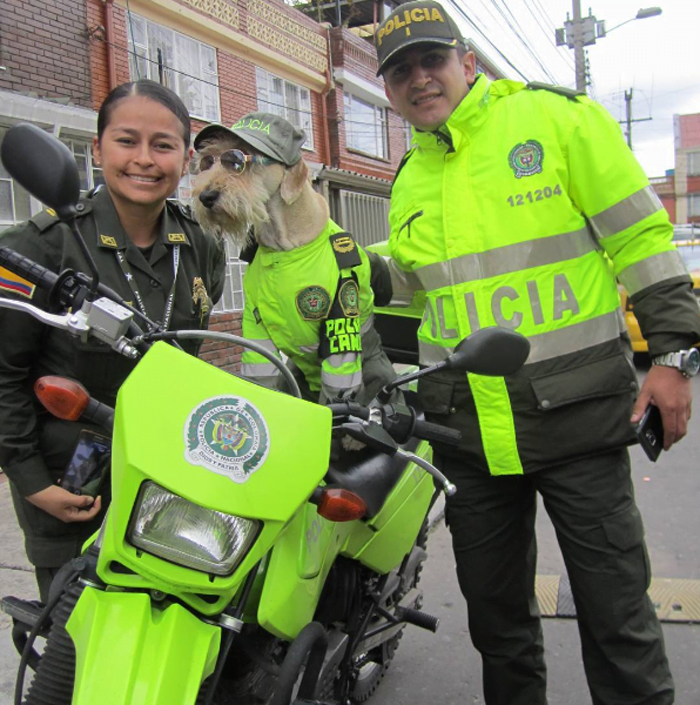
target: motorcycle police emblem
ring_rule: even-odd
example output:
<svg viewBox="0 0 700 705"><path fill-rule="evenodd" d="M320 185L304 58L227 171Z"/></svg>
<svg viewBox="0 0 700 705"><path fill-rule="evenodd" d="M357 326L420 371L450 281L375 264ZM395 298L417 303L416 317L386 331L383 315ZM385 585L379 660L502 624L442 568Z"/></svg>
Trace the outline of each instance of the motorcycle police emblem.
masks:
<svg viewBox="0 0 700 705"><path fill-rule="evenodd" d="M530 176L542 172L542 167L544 152L541 144L535 140L529 140L524 143L517 144L509 153L508 159L510 166L513 170L516 178L520 178L524 176Z"/></svg>
<svg viewBox="0 0 700 705"><path fill-rule="evenodd" d="M269 432L264 419L257 408L247 400L239 397L213 397L199 404L189 415L185 425L185 458L191 464L198 465L225 476L239 484L246 482L250 477L265 462L269 449Z"/></svg>

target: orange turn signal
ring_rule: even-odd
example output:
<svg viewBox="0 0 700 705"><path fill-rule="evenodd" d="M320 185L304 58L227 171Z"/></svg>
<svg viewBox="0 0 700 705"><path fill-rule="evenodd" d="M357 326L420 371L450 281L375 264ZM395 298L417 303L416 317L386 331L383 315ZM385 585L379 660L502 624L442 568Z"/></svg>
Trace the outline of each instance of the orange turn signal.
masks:
<svg viewBox="0 0 700 705"><path fill-rule="evenodd" d="M362 518L366 512L366 505L363 499L349 490L337 488L326 488L321 491L318 503L318 514L330 521L339 522L343 522L350 521Z"/></svg>
<svg viewBox="0 0 700 705"><path fill-rule="evenodd" d="M34 383L34 392L44 407L53 415L64 420L75 421L79 419L85 410L90 400L90 396L86 389L79 383L73 380L58 376L43 376Z"/></svg>

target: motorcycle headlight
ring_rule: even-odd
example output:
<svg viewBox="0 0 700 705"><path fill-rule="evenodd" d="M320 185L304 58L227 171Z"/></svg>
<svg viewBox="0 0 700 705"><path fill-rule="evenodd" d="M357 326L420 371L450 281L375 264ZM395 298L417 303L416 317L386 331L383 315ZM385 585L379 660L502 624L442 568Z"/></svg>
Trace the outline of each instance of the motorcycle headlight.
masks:
<svg viewBox="0 0 700 705"><path fill-rule="evenodd" d="M259 522L204 508L168 491L152 482L145 482L140 491L136 511L130 523L128 538L132 545L148 553L177 564L210 574L223 576L231 574L253 543L258 532Z"/></svg>

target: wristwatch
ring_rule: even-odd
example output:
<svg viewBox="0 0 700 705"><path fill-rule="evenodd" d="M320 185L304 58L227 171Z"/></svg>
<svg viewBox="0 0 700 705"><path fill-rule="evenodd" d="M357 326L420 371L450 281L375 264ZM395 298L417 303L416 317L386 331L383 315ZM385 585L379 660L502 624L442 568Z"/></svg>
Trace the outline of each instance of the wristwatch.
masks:
<svg viewBox="0 0 700 705"><path fill-rule="evenodd" d="M676 368L686 377L690 378L696 375L700 369L700 351L696 348L668 353L661 355L652 358L652 364L657 365Z"/></svg>

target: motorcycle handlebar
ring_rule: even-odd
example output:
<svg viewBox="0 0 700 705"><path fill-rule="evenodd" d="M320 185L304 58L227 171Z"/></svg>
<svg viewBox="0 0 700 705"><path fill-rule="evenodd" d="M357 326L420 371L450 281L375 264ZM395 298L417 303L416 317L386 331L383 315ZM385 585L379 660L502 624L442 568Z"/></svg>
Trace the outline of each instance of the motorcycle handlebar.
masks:
<svg viewBox="0 0 700 705"><path fill-rule="evenodd" d="M6 247L0 247L0 265L4 266L14 273L28 280L43 290L50 291L53 287L58 279L58 275L53 272L12 250Z"/></svg>
<svg viewBox="0 0 700 705"><path fill-rule="evenodd" d="M412 434L421 439L452 445L459 445L462 438L460 431L426 421L417 419Z"/></svg>

